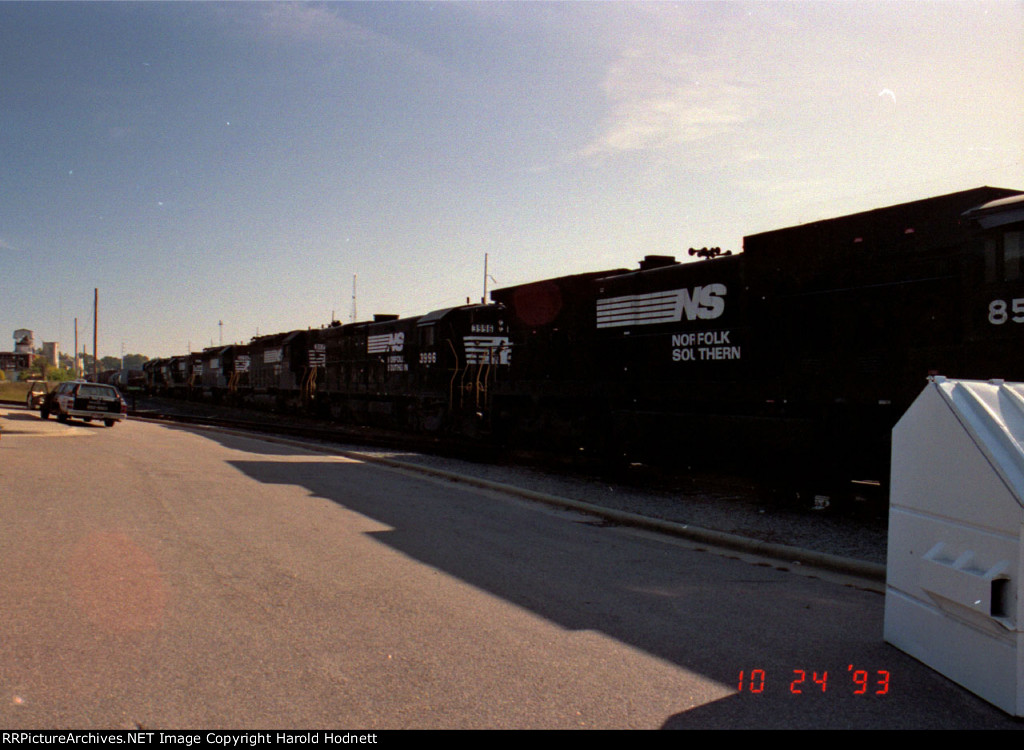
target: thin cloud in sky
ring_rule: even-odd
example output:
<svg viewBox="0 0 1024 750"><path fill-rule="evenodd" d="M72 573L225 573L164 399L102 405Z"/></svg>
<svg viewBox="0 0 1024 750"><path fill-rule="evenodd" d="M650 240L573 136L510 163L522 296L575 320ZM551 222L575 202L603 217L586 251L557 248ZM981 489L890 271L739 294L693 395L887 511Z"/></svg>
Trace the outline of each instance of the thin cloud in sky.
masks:
<svg viewBox="0 0 1024 750"><path fill-rule="evenodd" d="M17 253L22 253L27 252L21 248L14 245L8 242L2 238L0 238L0 251L4 252Z"/></svg>
<svg viewBox="0 0 1024 750"><path fill-rule="evenodd" d="M936 160L936 152L946 153L967 134L988 133L989 145L1005 165L1019 158L1021 89L1019 71L991 60L992 49L1006 49L1005 33L985 20L990 10L1020 20L1012 5L820 3L658 3L632 7L638 11L614 38L620 42L602 76L603 115L593 123L591 135L576 152L578 159L605 161L632 154L649 156L675 166L740 169L756 163L789 171L781 180L855 179L869 162L902 163L905 172L950 170ZM976 40L988 33L991 43L972 53L963 49L966 31ZM952 64L942 66L940 50L945 50ZM938 111L952 112L953 119L937 117ZM1006 22L1005 28L1019 30L1019 23Z"/></svg>
<svg viewBox="0 0 1024 750"><path fill-rule="evenodd" d="M755 116L757 111L752 89L730 79L730 74L723 71L703 71L699 60L660 53L634 53L625 54L609 73L604 87L612 108L601 125L599 135L580 151L586 157L625 151L664 149L734 131L737 126Z"/></svg>
<svg viewBox="0 0 1024 750"><path fill-rule="evenodd" d="M388 40L364 26L345 19L326 6L297 3L269 3L259 15L261 30L268 36L315 44L341 51L356 48L380 48L389 44Z"/></svg>
<svg viewBox="0 0 1024 750"><path fill-rule="evenodd" d="M389 58L393 62L430 69L438 65L438 61L425 54L420 50L343 14L344 6L316 5L298 2L267 3L258 17L258 34L268 41L286 41L300 44L309 53L332 56L339 60L364 55L377 55Z"/></svg>
<svg viewBox="0 0 1024 750"><path fill-rule="evenodd" d="M727 39L733 35L735 6L689 3L642 6L625 44L607 69L602 86L608 109L593 138L579 151L582 157L597 157L637 151L661 151L732 132L757 115L756 90L745 77L742 67L733 62L734 48L726 55L721 51L731 49ZM707 23L722 27L722 35L697 34L697 29L707 29Z"/></svg>

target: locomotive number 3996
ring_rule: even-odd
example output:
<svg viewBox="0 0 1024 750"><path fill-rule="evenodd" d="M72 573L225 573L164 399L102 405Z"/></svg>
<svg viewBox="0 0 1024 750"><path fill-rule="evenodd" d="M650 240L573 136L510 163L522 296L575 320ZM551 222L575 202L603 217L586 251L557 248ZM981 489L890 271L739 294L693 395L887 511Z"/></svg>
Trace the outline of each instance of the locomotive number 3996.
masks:
<svg viewBox="0 0 1024 750"><path fill-rule="evenodd" d="M990 302L988 309L989 310L988 319L989 323L995 325L1001 325L1010 320L1016 323L1024 323L1024 298L1015 298L1008 304L1007 300L995 299Z"/></svg>

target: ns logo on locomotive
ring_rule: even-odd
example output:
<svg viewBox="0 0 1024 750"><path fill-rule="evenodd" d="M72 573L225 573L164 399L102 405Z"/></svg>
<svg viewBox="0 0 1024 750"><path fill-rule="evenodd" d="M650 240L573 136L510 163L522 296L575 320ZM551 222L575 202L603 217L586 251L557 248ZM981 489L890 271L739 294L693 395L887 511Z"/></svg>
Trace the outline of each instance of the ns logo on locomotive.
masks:
<svg viewBox="0 0 1024 750"><path fill-rule="evenodd" d="M371 321L256 337L248 344L147 363L148 382L154 391L310 410L334 419L414 430L444 430L515 445L632 461L665 461L677 466L716 466L739 472L882 479L887 476L889 431L932 374L971 379L1024 380L1024 195L1021 191L983 187L744 237L743 252L681 264L670 256L648 255L637 269L616 268L538 281L493 291L491 304L465 305L404 319L382 315Z"/></svg>

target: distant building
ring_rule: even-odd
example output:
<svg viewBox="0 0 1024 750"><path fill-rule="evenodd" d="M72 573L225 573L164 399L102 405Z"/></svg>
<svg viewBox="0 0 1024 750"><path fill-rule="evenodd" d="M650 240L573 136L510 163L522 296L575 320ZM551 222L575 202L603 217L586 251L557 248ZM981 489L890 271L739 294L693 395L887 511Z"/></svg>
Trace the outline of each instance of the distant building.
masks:
<svg viewBox="0 0 1024 750"><path fill-rule="evenodd" d="M13 334L15 342L14 353L26 353L31 354L34 347L34 335L33 331L26 329L16 329Z"/></svg>
<svg viewBox="0 0 1024 750"><path fill-rule="evenodd" d="M12 379L12 375L18 371L26 369L31 366L34 356L32 351L34 346L34 336L33 331L26 329L18 329L13 332L15 346L13 352L0 352L0 368L5 374L8 379Z"/></svg>
<svg viewBox="0 0 1024 750"><path fill-rule="evenodd" d="M0 369L6 373L15 372L26 369L31 366L33 359L33 354L29 353L15 352L0 352Z"/></svg>
<svg viewBox="0 0 1024 750"><path fill-rule="evenodd" d="M51 365L55 366L59 366L59 354L60 356L59 342L45 342L44 340L42 347L43 354Z"/></svg>

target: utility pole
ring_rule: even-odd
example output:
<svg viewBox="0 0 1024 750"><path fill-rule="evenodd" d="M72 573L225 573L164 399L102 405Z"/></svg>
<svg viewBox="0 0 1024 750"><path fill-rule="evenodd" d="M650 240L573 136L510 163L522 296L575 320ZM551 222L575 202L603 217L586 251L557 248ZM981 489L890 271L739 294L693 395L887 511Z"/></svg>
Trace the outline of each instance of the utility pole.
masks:
<svg viewBox="0 0 1024 750"><path fill-rule="evenodd" d="M357 299L356 295L357 279L357 274L353 274L352 291L351 323L355 323L357 318Z"/></svg>
<svg viewBox="0 0 1024 750"><path fill-rule="evenodd" d="M79 355L78 328L78 320L76 316L74 319L74 343L73 378L78 379L81 375Z"/></svg>
<svg viewBox="0 0 1024 750"><path fill-rule="evenodd" d="M483 296L480 303L487 304L488 285L488 281L497 281L488 274L488 254L485 252Z"/></svg>
<svg viewBox="0 0 1024 750"><path fill-rule="evenodd" d="M220 319L218 322L219 330L219 346L223 347L223 323Z"/></svg>
<svg viewBox="0 0 1024 750"><path fill-rule="evenodd" d="M485 253L484 273L483 284L483 295L481 299L481 304L486 304L487 293L488 277L488 253Z"/></svg>
<svg viewBox="0 0 1024 750"><path fill-rule="evenodd" d="M98 333L97 329L98 323L98 288L94 288L94 325L93 348L93 381L98 383L98 364L97 349Z"/></svg>

